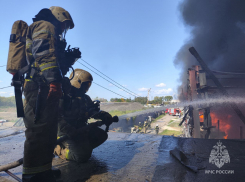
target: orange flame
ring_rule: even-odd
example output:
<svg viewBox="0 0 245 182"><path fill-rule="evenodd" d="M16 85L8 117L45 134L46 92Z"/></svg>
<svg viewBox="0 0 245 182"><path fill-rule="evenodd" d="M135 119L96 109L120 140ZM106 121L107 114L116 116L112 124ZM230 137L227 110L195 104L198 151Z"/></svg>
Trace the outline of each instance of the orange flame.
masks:
<svg viewBox="0 0 245 182"><path fill-rule="evenodd" d="M199 116L200 122L204 122L204 117L203 113L199 111Z"/></svg>
<svg viewBox="0 0 245 182"><path fill-rule="evenodd" d="M228 135L228 134L229 129L230 131L231 125L226 122L227 118L228 120L233 116L229 115L226 118L226 119L223 117L218 116L212 112L210 114L212 120L212 124L214 127L215 125L217 129L218 127L218 119L219 121L219 127L220 131L225 132L226 136L224 136L224 139L227 139Z"/></svg>

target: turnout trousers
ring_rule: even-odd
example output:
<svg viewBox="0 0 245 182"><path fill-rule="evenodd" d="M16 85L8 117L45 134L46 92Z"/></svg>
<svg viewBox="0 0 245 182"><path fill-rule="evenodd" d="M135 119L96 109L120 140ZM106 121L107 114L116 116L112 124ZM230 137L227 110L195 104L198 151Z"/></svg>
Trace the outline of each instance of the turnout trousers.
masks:
<svg viewBox="0 0 245 182"><path fill-rule="evenodd" d="M26 81L24 87L24 92L25 100L24 109L25 117L23 118L26 128L25 134L26 138L24 145L23 174L33 174L43 172L48 170L52 168L52 164L53 152L57 138L58 109L59 99L57 98L51 98L47 99L48 94L49 90L49 86L45 85L41 86L40 98L40 103L39 118L34 119L35 115L36 104L38 92L38 84L32 81Z"/></svg>
<svg viewBox="0 0 245 182"><path fill-rule="evenodd" d="M106 141L108 137L107 133L102 129L97 127L96 127L89 129L88 136L84 138L76 140L72 140L70 139L64 142L60 145L57 145L54 152L57 155L62 159L65 160L71 160L80 163L88 161L91 156L93 149L97 147Z"/></svg>

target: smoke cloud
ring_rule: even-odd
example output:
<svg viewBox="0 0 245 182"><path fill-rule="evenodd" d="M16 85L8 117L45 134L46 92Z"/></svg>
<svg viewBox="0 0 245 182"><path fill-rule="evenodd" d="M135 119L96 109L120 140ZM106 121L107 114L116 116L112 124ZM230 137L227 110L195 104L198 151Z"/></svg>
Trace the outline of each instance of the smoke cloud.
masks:
<svg viewBox="0 0 245 182"><path fill-rule="evenodd" d="M184 25L190 30L190 39L181 47L176 56L174 61L176 65L182 69L182 71L180 79L182 84L179 88L186 88L187 82L187 69L199 64L194 57L190 54L188 49L193 46L194 46L210 69L213 70L228 72L245 72L245 0L184 0L179 6Z"/></svg>
<svg viewBox="0 0 245 182"><path fill-rule="evenodd" d="M181 84L179 87L179 96L181 96L182 87L186 92L188 75L187 73L188 68L192 68L192 65L199 65L195 58L190 54L189 49L190 47L194 46L204 61L211 70L226 72L245 73L245 0L184 0L179 6L181 17L185 26L190 32L189 40L183 45L177 53L174 62L182 71L180 76ZM222 118L222 123L231 126L231 128L227 129L228 133L228 138L239 138L239 130L240 126L244 126L244 124L230 107L225 107L224 105L220 105L220 109L216 107L212 107L210 111L214 111L218 118ZM223 86L228 86L227 84L234 84L229 86L245 86L245 79L239 79L221 79L219 80ZM226 91L233 92L234 96L242 95L244 99L244 89L230 89ZM239 108L245 113L244 103L239 105ZM212 121L213 124L218 121ZM231 116L227 118L227 114ZM226 115L227 119L223 119ZM213 109L218 109L217 112Z"/></svg>

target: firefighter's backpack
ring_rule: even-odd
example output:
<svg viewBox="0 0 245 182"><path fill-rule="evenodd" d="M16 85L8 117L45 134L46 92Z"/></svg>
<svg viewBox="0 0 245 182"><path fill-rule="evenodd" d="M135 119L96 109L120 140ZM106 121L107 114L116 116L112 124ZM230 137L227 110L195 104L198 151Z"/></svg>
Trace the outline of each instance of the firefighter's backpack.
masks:
<svg viewBox="0 0 245 182"><path fill-rule="evenodd" d="M15 21L12 27L10 38L9 50L8 54L7 69L8 72L14 75L12 81L11 85L14 86L17 112L17 117L24 117L23 103L22 100L22 88L24 81L24 75L29 69L30 65L28 65L26 58L26 36L28 29L28 24L21 20L17 20L19 21Z"/></svg>
<svg viewBox="0 0 245 182"><path fill-rule="evenodd" d="M9 50L8 55L7 67L7 71L14 74L24 67L27 66L26 55L26 48L25 50L26 44L26 37L28 26L29 25L25 22L21 20L17 20L19 21L15 21L12 27L10 38Z"/></svg>

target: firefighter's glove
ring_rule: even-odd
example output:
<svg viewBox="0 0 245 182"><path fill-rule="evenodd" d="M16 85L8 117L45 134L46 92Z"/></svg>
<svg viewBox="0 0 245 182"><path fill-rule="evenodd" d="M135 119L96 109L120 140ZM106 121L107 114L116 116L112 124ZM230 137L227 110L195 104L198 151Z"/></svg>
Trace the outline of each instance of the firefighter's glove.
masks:
<svg viewBox="0 0 245 182"><path fill-rule="evenodd" d="M107 112L103 112L102 114L101 112L101 118L99 118L103 120L102 121L106 126L110 126L108 125L112 124L113 120L111 115Z"/></svg>
<svg viewBox="0 0 245 182"><path fill-rule="evenodd" d="M61 83L52 82L54 83L50 83L49 87L50 87L48 95L48 99L59 99L61 98L63 94L62 93L62 87Z"/></svg>

